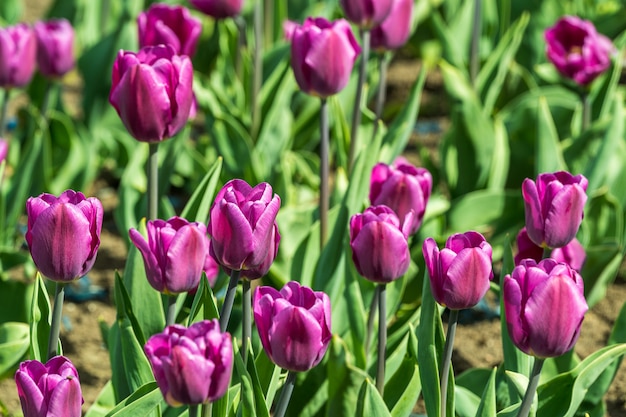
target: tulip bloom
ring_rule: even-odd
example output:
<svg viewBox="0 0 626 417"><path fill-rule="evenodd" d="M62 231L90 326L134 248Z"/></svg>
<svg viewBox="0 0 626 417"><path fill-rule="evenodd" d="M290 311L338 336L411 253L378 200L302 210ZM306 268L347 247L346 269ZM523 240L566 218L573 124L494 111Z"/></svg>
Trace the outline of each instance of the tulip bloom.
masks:
<svg viewBox="0 0 626 417"><path fill-rule="evenodd" d="M100 238L103 216L103 209L100 201L96 198L86 198L82 193L71 190L67 190L58 197L46 193L28 199L26 206L28 221L27 231L25 236L33 261L41 273L49 279L60 282L72 281L85 275L93 267L100 242Z"/></svg>
<svg viewBox="0 0 626 417"><path fill-rule="evenodd" d="M413 17L414 0L393 0L389 15L378 25L371 30L371 37L370 41L372 49L377 50L394 50L402 47L407 41L411 33Z"/></svg>
<svg viewBox="0 0 626 417"><path fill-rule="evenodd" d="M264 350L275 364L290 371L306 371L316 366L322 359L326 352L332 336L331 329L331 309L329 297L324 292L316 292L291 280L279 291L267 286L258 287L255 292L253 307L255 321Z"/></svg>
<svg viewBox="0 0 626 417"><path fill-rule="evenodd" d="M473 231L460 234L454 234L447 239L445 248L440 251L434 239L430 238L426 239L423 245L423 253L430 278L431 289L436 302L453 310L459 310L473 307L484 297L490 286L490 281L493 277L492 264L492 248L481 234Z"/></svg>
<svg viewBox="0 0 626 417"><path fill-rule="evenodd" d="M580 275L566 264L557 262L552 259L545 259L538 263L531 259L526 259L504 278L503 295L508 330L513 343L523 352L540 358L553 357L561 355L572 349L578 339L583 318L588 308L584 295L583 281Z"/></svg>
<svg viewBox="0 0 626 417"><path fill-rule="evenodd" d="M217 19L222 19L235 16L240 14L243 4L243 0L190 0L190 3L196 8L205 14Z"/></svg>
<svg viewBox="0 0 626 417"><path fill-rule="evenodd" d="M586 253L584 248L576 238L575 238L562 248L556 248L551 251L550 257L558 262L564 262L578 272L582 270L586 257ZM518 250L514 260L516 266L521 264L522 260L529 258L539 262L542 260L544 250L531 241L525 227L519 233L516 238Z"/></svg>
<svg viewBox="0 0 626 417"><path fill-rule="evenodd" d="M555 25L545 31L546 51L547 57L561 74L584 86L590 83L609 68L611 61L611 55L615 53L615 48L610 39L599 33L591 22L572 16L565 16L558 20Z"/></svg>
<svg viewBox="0 0 626 417"><path fill-rule="evenodd" d="M224 395L229 387L233 364L233 351L230 333L222 333L217 320L205 320L193 324L188 328L178 324L167 326L163 332L152 336L145 344L144 350L150 363L157 383L166 402L170 405L176 407L184 404L195 405L215 401Z"/></svg>
<svg viewBox="0 0 626 417"><path fill-rule="evenodd" d="M139 43L140 47L153 46L164 44L172 46L178 55L194 56L198 39L202 30L202 25L199 19L191 16L187 8L180 6L173 6L161 3L155 3L148 10L139 14L137 22L138 23Z"/></svg>
<svg viewBox="0 0 626 417"><path fill-rule="evenodd" d="M15 381L24 417L48 417L53 416L80 417L83 400L80 383L77 370L68 358L61 356L55 356L44 364L35 360L28 360L21 363L15 375Z"/></svg>
<svg viewBox="0 0 626 417"><path fill-rule="evenodd" d="M353 253L352 258L357 270L362 276L371 281L382 284L391 282L405 274L410 263L410 255L408 246L406 226L411 223L410 214L404 224L405 230L401 229L400 221L394 211L388 207L382 205L367 208L363 213L352 216L350 223L350 244Z"/></svg>
<svg viewBox="0 0 626 417"><path fill-rule="evenodd" d="M35 69L37 42L34 31L26 24L21 23L14 26L9 26L4 28L0 28L0 87L6 88L17 87L25 87L30 81Z"/></svg>
<svg viewBox="0 0 626 417"><path fill-rule="evenodd" d="M193 96L192 86L193 70L189 57L176 55L174 50L169 44L143 48L137 53L125 51L120 51L113 67L112 76L112 85L109 100L117 112L130 134L138 140L148 142L159 142L176 134L183 128L189 117Z"/></svg>
<svg viewBox="0 0 626 417"><path fill-rule="evenodd" d="M565 246L574 238L582 221L584 205L587 199L586 192L588 181L583 175L573 175L564 171L540 174L536 181L526 178L522 185L522 191L525 209L525 220L528 236L537 246L553 248Z"/></svg>
<svg viewBox="0 0 626 417"><path fill-rule="evenodd" d="M338 93L347 85L356 59L361 51L348 22L342 19L331 22L321 18L307 18L303 25L295 27L291 35L291 65L297 82L301 90L308 94L325 98Z"/></svg>
<svg viewBox="0 0 626 417"><path fill-rule="evenodd" d="M1 163L6 159L8 152L8 142L6 139L2 138L0 138L0 163Z"/></svg>
<svg viewBox="0 0 626 417"><path fill-rule="evenodd" d="M411 222L408 226L408 234L414 234L419 228L423 219L432 188L432 177L428 170L415 167L403 159L398 159L393 166L382 163L377 164L372 171L369 198L372 205L385 205L394 210L403 224L408 214L412 211Z"/></svg>
<svg viewBox="0 0 626 417"><path fill-rule="evenodd" d="M208 227L208 232L211 237L210 246L210 252L217 262L228 270L237 270L242 271L242 276L252 279L261 277L267 273L276 256L280 239L276 218L281 202L280 197L273 193L271 185L267 183L261 183L253 188L243 180L235 179L228 182L218 193L210 212L210 221Z"/></svg>
<svg viewBox="0 0 626 417"><path fill-rule="evenodd" d="M341 6L347 18L347 19L364 29L369 29L381 23L389 14L394 0L340 0Z"/></svg>
<svg viewBox="0 0 626 417"><path fill-rule="evenodd" d="M50 78L61 77L72 69L75 65L73 48L74 38L74 30L69 21L65 19L55 19L44 22L37 22L34 26L37 42L37 61L40 72L45 76Z"/></svg>

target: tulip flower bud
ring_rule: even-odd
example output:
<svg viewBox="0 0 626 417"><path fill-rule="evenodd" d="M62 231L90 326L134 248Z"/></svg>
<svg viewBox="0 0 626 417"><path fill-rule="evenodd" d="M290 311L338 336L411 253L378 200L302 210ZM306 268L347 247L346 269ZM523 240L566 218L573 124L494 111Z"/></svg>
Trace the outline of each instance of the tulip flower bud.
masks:
<svg viewBox="0 0 626 417"><path fill-rule="evenodd" d="M93 266L100 243L100 236L103 218L103 209L100 201L96 198L86 198L82 193L71 190L66 190L58 197L46 193L28 199L26 206L28 221L27 231L25 236L33 261L41 273L48 278L55 281L64 282L75 280L87 274Z"/></svg>
<svg viewBox="0 0 626 417"><path fill-rule="evenodd" d="M371 35L370 42L372 49L381 51L398 49L402 47L407 41L411 33L413 17L414 0L393 0L389 15L378 25L371 30Z"/></svg>
<svg viewBox="0 0 626 417"><path fill-rule="evenodd" d="M166 402L170 405L176 407L184 404L195 405L215 401L224 395L229 387L233 364L233 352L231 335L220 331L219 322L215 319L210 321L206 320L195 323L188 328L178 324L167 326L163 332L152 336L145 344L144 350L150 363L157 383Z"/></svg>
<svg viewBox="0 0 626 417"><path fill-rule="evenodd" d="M169 44L142 48L138 53L120 51L113 67L112 76L112 86L109 99L130 134L137 140L147 142L158 142L173 136L183 128L189 117L193 96L192 86L193 70L189 56L177 56L174 50Z"/></svg>
<svg viewBox="0 0 626 417"><path fill-rule="evenodd" d="M218 192L210 212L210 221L208 227L208 231L211 238L209 251L216 261L228 270L241 270L242 276L252 279L261 277L267 273L276 256L280 239L276 218L281 203L280 196L273 194L271 185L267 183L261 183L253 188L243 180L235 179L225 184L223 188Z"/></svg>
<svg viewBox="0 0 626 417"><path fill-rule="evenodd" d="M422 248L426 266L429 272L431 288L434 299L440 304L452 310L458 310L474 307L484 297L490 286L490 281L493 277L492 262L492 248L480 233L472 231L461 234L454 234L447 239L445 248L440 251L434 239L430 238L426 239Z"/></svg>
<svg viewBox="0 0 626 417"><path fill-rule="evenodd" d="M14 26L0 28L0 87L6 88L17 87L25 87L30 81L35 69L37 42L34 31L26 24L21 23Z"/></svg>
<svg viewBox="0 0 626 417"><path fill-rule="evenodd" d="M410 264L410 255L408 246L406 230L402 231L398 217L393 210L385 205L368 207L363 213L352 216L350 223L350 244L353 253L352 258L358 272L368 280L379 283L389 283L405 274ZM405 221L405 226L411 223L411 213Z"/></svg>
<svg viewBox="0 0 626 417"><path fill-rule="evenodd" d="M21 363L15 375L15 381L24 417L48 417L53 416L80 417L83 400L81 388L77 370L68 358L61 356L55 356L44 364L35 360L28 360Z"/></svg>
<svg viewBox="0 0 626 417"><path fill-rule="evenodd" d="M160 219L148 221L146 225L147 231L147 240L137 229L130 229L129 233L131 241L139 250L143 257L147 277L150 285L158 291L168 294L176 294L189 291L196 288L199 284L208 254L208 240L206 236L206 227L202 224L195 222L191 223L181 217L174 217L166 221Z"/></svg>
<svg viewBox="0 0 626 417"><path fill-rule="evenodd" d="M588 181L583 175L573 175L564 171L552 173L543 173L538 176L536 182L526 178L522 185L522 191L525 209L525 222L528 235L533 242L541 247L557 248L567 245L575 236L582 221L584 205L587 199L586 192Z"/></svg>
<svg viewBox="0 0 626 417"><path fill-rule="evenodd" d="M363 29L370 29L381 23L389 14L394 0L340 0L341 6L348 20L349 20Z"/></svg>
<svg viewBox="0 0 626 417"><path fill-rule="evenodd" d="M578 339L584 315L588 309L584 294L583 281L580 275L566 264L557 262L552 259L545 259L538 263L531 259L525 259L511 273L504 278L503 295L507 326L512 341L523 352L540 358L553 357L561 355L572 349Z"/></svg>
<svg viewBox="0 0 626 417"><path fill-rule="evenodd" d="M353 34L349 23L342 19L330 22L323 18L307 18L303 25L295 27L291 35L291 65L297 82L301 90L308 94L324 98L338 93L347 85L356 59L361 50Z"/></svg>
<svg viewBox="0 0 626 417"><path fill-rule="evenodd" d="M573 269L580 273L586 258L586 253L584 248L576 238L575 238L562 248L556 248L551 251L550 257L558 262L562 262L567 264ZM542 259L544 254L544 250L531 241L527 233L526 228L523 228L516 237L518 252L514 259L516 266L521 264L522 260L527 259L532 259L539 263Z"/></svg>
<svg viewBox="0 0 626 417"><path fill-rule="evenodd" d="M180 6L176 6L160 3L155 3L146 11L139 14L137 21L138 25L139 43L141 48L148 46L156 46L160 44L170 45L178 55L186 55L191 57L195 54L196 46L199 37L202 30L202 25L199 19L191 16L187 8Z"/></svg>
<svg viewBox="0 0 626 417"><path fill-rule="evenodd" d="M402 228L405 228L404 224L408 214L412 211L411 222L408 226L408 234L415 234L421 225L425 212L427 203L431 193L433 178L427 169L415 167L403 159L398 159L393 166L382 163L377 164L373 169L371 174L369 198L372 205L385 205L394 210L403 224Z"/></svg>
<svg viewBox="0 0 626 417"><path fill-rule="evenodd" d="M565 16L558 20L555 25L545 31L546 51L547 57L561 74L584 86L590 83L609 68L611 61L611 55L615 53L615 48L610 39L603 35L598 33L592 23L574 16Z"/></svg>
<svg viewBox="0 0 626 417"><path fill-rule="evenodd" d="M50 78L61 77L72 69L75 65L73 48L74 38L74 30L69 21L65 19L56 19L43 22L37 22L34 26L37 42L37 61L40 72L45 76Z"/></svg>
<svg viewBox="0 0 626 417"><path fill-rule="evenodd" d="M222 19L235 16L241 13L241 10L243 6L243 0L190 0L190 3L196 8L205 14L217 19Z"/></svg>
<svg viewBox="0 0 626 417"><path fill-rule="evenodd" d="M255 321L262 345L269 358L277 365L284 369L292 371L306 371L316 366L321 361L327 350L332 336L331 329L331 307L329 297L324 292L316 292L294 281L290 281L279 291L267 286L257 287L254 296L253 308Z"/></svg>

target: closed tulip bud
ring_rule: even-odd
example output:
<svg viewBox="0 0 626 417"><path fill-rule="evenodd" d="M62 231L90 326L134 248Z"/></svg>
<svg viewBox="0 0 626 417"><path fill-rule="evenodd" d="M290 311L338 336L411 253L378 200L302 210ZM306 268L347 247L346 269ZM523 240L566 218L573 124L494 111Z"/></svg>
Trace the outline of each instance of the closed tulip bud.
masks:
<svg viewBox="0 0 626 417"><path fill-rule="evenodd" d="M561 74L584 86L590 83L601 74L607 70L611 62L611 57L616 51L610 39L603 35L598 33L592 23L574 16L565 16L558 20L554 26L549 28L545 31L546 51L547 57Z"/></svg>
<svg viewBox="0 0 626 417"><path fill-rule="evenodd" d="M130 229L129 233L131 241L139 250L143 257L147 277L150 285L158 291L168 294L176 294L189 291L196 288L199 284L208 254L208 241L206 235L206 227L202 224L195 222L191 223L181 217L174 217L166 221L160 219L148 221L146 225L147 231L147 240L137 229Z"/></svg>
<svg viewBox="0 0 626 417"><path fill-rule="evenodd" d="M363 29L370 29L381 23L389 14L394 0L340 0L341 6L348 20L349 20Z"/></svg>
<svg viewBox="0 0 626 417"><path fill-rule="evenodd" d="M148 10L139 14L137 21L138 25L139 41L140 47L151 46L162 44L170 45L178 55L194 56L198 39L202 30L202 24L199 20L191 16L188 9L184 7L159 3L155 3Z"/></svg>
<svg viewBox="0 0 626 417"><path fill-rule="evenodd" d="M34 32L27 24L21 23L14 26L9 26L4 28L0 28L0 87L6 88L17 87L25 87L30 81L35 69L37 46L37 40Z"/></svg>
<svg viewBox="0 0 626 417"><path fill-rule="evenodd" d="M412 212L411 222L408 226L408 234L415 234L421 225L432 188L432 177L428 170L415 167L403 159L398 159L393 166L382 163L377 164L372 171L369 198L372 205L385 205L394 210L403 224L403 229L408 214Z"/></svg>
<svg viewBox="0 0 626 417"><path fill-rule="evenodd" d="M583 281L580 275L566 264L550 259L545 259L538 263L531 259L526 259L504 278L503 297L508 331L513 342L518 348L527 354L542 358L559 356L572 349L578 339L583 318L588 308L584 295Z"/></svg>
<svg viewBox="0 0 626 417"><path fill-rule="evenodd" d="M316 292L294 281L290 281L279 292L273 288L264 286L256 289L254 296L253 308L255 321L262 345L269 358L277 365L284 369L291 371L306 371L316 366L322 359L326 352L332 336L331 329L331 309L329 297L324 292Z"/></svg>
<svg viewBox="0 0 626 417"><path fill-rule="evenodd" d="M587 256L584 248L576 238L575 238L562 248L556 248L551 251L550 257L558 262L564 262L578 272L580 272ZM531 241L527 233L526 228L523 228L516 237L518 252L514 259L516 266L521 264L524 259L532 259L539 263L542 259L544 254L544 250Z"/></svg>
<svg viewBox="0 0 626 417"><path fill-rule="evenodd" d="M229 386L233 367L233 351L230 333L222 333L217 320L205 320L193 324L188 328L178 324L167 326L163 332L152 336L145 344L144 350L150 363L157 383L166 402L170 405L176 407L184 404L195 405L214 401L224 396Z"/></svg>
<svg viewBox="0 0 626 417"><path fill-rule="evenodd" d="M331 22L321 18L307 18L303 25L295 27L291 35L291 65L297 82L301 90L308 94L324 98L338 93L347 85L356 59L361 51L348 22L342 19Z"/></svg>
<svg viewBox="0 0 626 417"><path fill-rule="evenodd" d="M217 19L222 19L235 16L241 13L243 5L243 0L190 0L190 3L196 8L205 14Z"/></svg>
<svg viewBox="0 0 626 417"><path fill-rule="evenodd" d="M37 22L34 26L37 39L37 61L40 72L45 76L52 78L61 77L72 69L75 63L73 47L74 39L74 30L69 21L65 19L56 19L43 22Z"/></svg>
<svg viewBox="0 0 626 417"><path fill-rule="evenodd" d="M258 278L266 274L276 256L280 239L276 218L281 202L280 197L273 193L271 185L267 183L262 183L252 187L244 181L239 179L234 179L225 184L223 188L218 192L210 212L210 221L208 227L208 232L211 237L210 252L217 262L228 270L237 270L242 271L242 275L251 279Z"/></svg>
<svg viewBox="0 0 626 417"><path fill-rule="evenodd" d="M535 244L541 247L557 248L567 245L575 236L582 221L584 205L587 199L586 192L588 181L583 175L573 175L564 171L540 174L535 182L527 178L522 185L522 191L525 209L525 222L528 235Z"/></svg>
<svg viewBox="0 0 626 417"><path fill-rule="evenodd" d="M100 201L96 198L86 198L82 193L71 190L67 190L58 197L46 193L28 199L26 206L28 221L27 231L25 236L33 261L41 273L48 278L55 281L64 282L75 280L87 274L93 266L100 243L100 236L103 218L103 209Z"/></svg>
<svg viewBox="0 0 626 417"><path fill-rule="evenodd" d="M398 217L393 210L385 205L368 207L363 213L352 216L350 223L350 244L352 251L352 258L358 272L368 280L378 283L389 283L405 274L410 263L410 256L407 239L407 231L402 229ZM412 223L410 219L405 221L405 225Z"/></svg>
<svg viewBox="0 0 626 417"><path fill-rule="evenodd" d="M158 142L173 136L183 128L189 117L193 98L192 84L193 78L193 69L189 57L176 55L174 50L169 44L142 48L138 53L120 51L114 64L112 74L112 84L109 99L130 134L139 141L150 142Z"/></svg>
<svg viewBox="0 0 626 417"><path fill-rule="evenodd" d="M53 416L74 417L80 417L83 400L80 383L77 370L68 358L61 356L55 356L44 364L35 360L28 360L21 363L15 375L15 381L24 417L49 417Z"/></svg>
<svg viewBox="0 0 626 417"><path fill-rule="evenodd" d="M493 277L492 262L492 248L481 234L473 231L460 234L454 234L447 239L444 249L440 251L434 239L430 238L426 239L422 248L426 266L429 273L432 293L435 300L440 304L452 310L458 310L474 307L484 297L490 286L490 281Z"/></svg>
<svg viewBox="0 0 626 417"><path fill-rule="evenodd" d="M411 33L413 17L414 0L393 0L390 13L382 22L371 30L371 36L370 41L372 49L384 51L387 50L394 50L402 47L407 41Z"/></svg>

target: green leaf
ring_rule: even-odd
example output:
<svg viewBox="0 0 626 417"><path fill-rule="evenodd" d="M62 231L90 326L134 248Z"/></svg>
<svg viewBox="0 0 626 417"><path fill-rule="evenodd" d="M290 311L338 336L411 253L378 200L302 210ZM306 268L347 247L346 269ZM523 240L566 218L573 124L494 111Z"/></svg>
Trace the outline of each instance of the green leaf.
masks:
<svg viewBox="0 0 626 417"><path fill-rule="evenodd" d="M30 347L30 358L45 363L47 360L48 341L50 336L51 310L50 303L48 294L46 290L45 284L40 274L38 272L34 284L32 304L31 307L30 337L31 342Z"/></svg>
<svg viewBox="0 0 626 417"><path fill-rule="evenodd" d="M360 369L354 367L349 359L347 350L345 344L341 338L334 334L328 352L327 376L328 384L328 398L326 404L326 415L337 416L350 416L356 413L360 389L365 379L369 377L365 372Z"/></svg>
<svg viewBox="0 0 626 417"><path fill-rule="evenodd" d="M25 323L13 322L0 323L0 376L5 376L12 375L20 361L25 359L26 354L29 350L30 340L29 329L29 325Z"/></svg>
<svg viewBox="0 0 626 417"><path fill-rule="evenodd" d="M108 381L102 389L94 402L85 415L85 417L102 417L107 415L116 405L115 401L115 397L111 381Z"/></svg>
<svg viewBox="0 0 626 417"><path fill-rule="evenodd" d="M105 417L126 417L147 416L160 404L163 398L160 390L155 382L150 382L141 386L134 392L122 401L112 410Z"/></svg>
<svg viewBox="0 0 626 417"><path fill-rule="evenodd" d="M478 410L477 409L476 417L496 417L497 413L496 404L496 391L495 387L496 375L496 368L494 368L489 379L488 383L485 387Z"/></svg>
<svg viewBox="0 0 626 417"><path fill-rule="evenodd" d="M367 417L371 416L384 417L391 417L391 415L385 404L385 403L375 387L372 383L369 378L366 378L363 383L359 392L356 415L358 417Z"/></svg>
<svg viewBox="0 0 626 417"><path fill-rule="evenodd" d="M186 219L195 221L201 223L206 224L208 220L210 207L212 205L216 187L221 173L223 159L219 157L204 176L202 180L194 191L182 212L180 216Z"/></svg>
<svg viewBox="0 0 626 417"><path fill-rule="evenodd" d="M471 391L461 386L455 386L455 403L456 408L455 412L457 417L474 417L478 409L480 402L480 398Z"/></svg>
<svg viewBox="0 0 626 417"><path fill-rule="evenodd" d="M238 349L235 349L234 356L235 366L235 370L241 381L241 389L242 395L241 408L242 416L247 417L269 417L269 411L265 399L263 390L259 381L258 374L254 360L247 360L247 366L244 364ZM248 357L252 357L253 353L250 346Z"/></svg>
<svg viewBox="0 0 626 417"><path fill-rule="evenodd" d="M120 336L123 365L123 371L127 380L131 393L148 382L155 381L150 364L144 352L143 347L138 341L128 318L123 318L119 324L119 332Z"/></svg>
<svg viewBox="0 0 626 417"><path fill-rule="evenodd" d="M563 158L562 151L557 131L550 110L546 97L540 97L538 107L537 136L537 143L536 174L547 172L553 172L568 169Z"/></svg>
<svg viewBox="0 0 626 417"><path fill-rule="evenodd" d="M188 326L197 321L219 318L219 314L211 288L208 284L208 280L205 273L203 271L201 280L194 297L188 319Z"/></svg>
<svg viewBox="0 0 626 417"><path fill-rule="evenodd" d="M415 329L410 325L408 333L409 339L407 345L406 355L402 363L388 380L385 385L384 398L387 405L391 410L391 417L403 417L409 415L413 409L419 397L422 388L417 358L417 340L415 336Z"/></svg>

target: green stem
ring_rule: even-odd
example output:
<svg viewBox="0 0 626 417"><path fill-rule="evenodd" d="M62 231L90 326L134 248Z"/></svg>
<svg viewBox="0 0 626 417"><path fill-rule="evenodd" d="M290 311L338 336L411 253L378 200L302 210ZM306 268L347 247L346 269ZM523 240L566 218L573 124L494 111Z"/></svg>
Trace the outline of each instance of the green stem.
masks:
<svg viewBox="0 0 626 417"><path fill-rule="evenodd" d="M167 299L168 303L167 309L166 326L172 325L175 324L176 320L176 306L177 296L173 295L167 295Z"/></svg>
<svg viewBox="0 0 626 417"><path fill-rule="evenodd" d="M57 355L58 344L60 331L60 326L62 319L62 312L64 297L64 289L65 283L57 282L51 323L49 340L48 343L48 348L47 357L50 359Z"/></svg>
<svg viewBox="0 0 626 417"><path fill-rule="evenodd" d="M295 385L296 372L292 371L289 371L278 402L275 413L274 412L274 417L284 417Z"/></svg>
<svg viewBox="0 0 626 417"><path fill-rule="evenodd" d="M189 417L197 417L198 415L198 411L199 405L195 404L193 405L189 405L188 412Z"/></svg>
<svg viewBox="0 0 626 417"><path fill-rule="evenodd" d="M7 116L8 106L11 88L6 88L4 92L4 95L2 105L0 112L0 138L3 138L5 133L6 122Z"/></svg>
<svg viewBox="0 0 626 417"><path fill-rule="evenodd" d="M202 416L205 417L211 417L212 415L212 402L206 402L208 403L204 403L202 409Z"/></svg>
<svg viewBox="0 0 626 417"><path fill-rule="evenodd" d="M243 69L242 60L243 62L242 54L246 43L245 32L245 20L239 15L234 18L234 21L238 30L237 39L237 49L235 59L235 69L237 77L241 80L243 79Z"/></svg>
<svg viewBox="0 0 626 417"><path fill-rule="evenodd" d="M376 138L378 131L380 121L382 118L382 113L386 98L387 76L387 72L389 63L389 59L390 55L386 52L379 56L379 76L380 78L378 88L376 103L375 113L376 117L374 127L372 138L372 142Z"/></svg>
<svg viewBox="0 0 626 417"><path fill-rule="evenodd" d="M321 134L320 145L320 202L319 206L320 214L320 249L324 248L327 239L328 227L328 216L330 195L329 194L329 124L328 105L326 99L321 99L320 120L320 130Z"/></svg>
<svg viewBox="0 0 626 417"><path fill-rule="evenodd" d="M473 84L477 77L479 70L479 55L480 39L482 23L481 6L482 0L475 0L474 5L473 24L471 41L470 52L470 78Z"/></svg>
<svg viewBox="0 0 626 417"><path fill-rule="evenodd" d="M53 89L57 85L53 80L48 80L42 103L41 110L42 141L42 157L43 181L45 189L49 189L49 182L53 178L52 159L52 139L49 133L48 126L49 119L48 116L48 110Z"/></svg>
<svg viewBox="0 0 626 417"><path fill-rule="evenodd" d="M366 77L367 62L369 58L370 42L370 29L361 29L362 45L362 54L359 69L357 89L354 104L350 137L350 144L348 158L348 172L351 173L353 169L357 151L358 151L358 128L361 122L361 106L363 87Z"/></svg>
<svg viewBox="0 0 626 417"><path fill-rule="evenodd" d="M149 153L147 165L148 171L148 220L152 220L157 219L158 215L158 142L149 142Z"/></svg>
<svg viewBox="0 0 626 417"><path fill-rule="evenodd" d="M440 377L441 385L441 404L440 413L441 417L446 417L447 409L447 404L448 382L451 365L451 360L452 356L454 339L458 320L458 310L450 310L450 313L448 323L447 335L444 348L444 355L442 363L442 368Z"/></svg>
<svg viewBox="0 0 626 417"><path fill-rule="evenodd" d="M582 127L581 133L585 132L590 127L591 123L591 101L590 96L588 92L583 92L581 95L581 99L583 107L582 122L581 129Z"/></svg>
<svg viewBox="0 0 626 417"><path fill-rule="evenodd" d="M246 279L243 279L242 284L243 289L242 298L242 353L242 357L244 364L247 362L248 350L248 344L250 343L251 337L251 289L250 280Z"/></svg>
<svg viewBox="0 0 626 417"><path fill-rule="evenodd" d="M369 348L373 331L375 318L376 317L376 313L378 309L378 296L377 291L373 297L371 302L370 309L368 314L367 329L365 345L365 353L366 361L369 354Z"/></svg>
<svg viewBox="0 0 626 417"><path fill-rule="evenodd" d="M220 315L220 328L222 332L226 331L230 317L236 293L236 290L240 275L240 270L232 270L228 287Z"/></svg>
<svg viewBox="0 0 626 417"><path fill-rule="evenodd" d="M386 284L378 284L377 289L379 319L378 357L377 360L377 369L376 386L382 398L384 393L385 375L386 346L387 340L386 313Z"/></svg>
<svg viewBox="0 0 626 417"><path fill-rule="evenodd" d="M523 399L518 413L518 417L527 417L530 411L539 381L542 367L545 360L540 358L535 358L535 360L531 374L528 386Z"/></svg>
<svg viewBox="0 0 626 417"><path fill-rule="evenodd" d="M543 252L542 259L546 259L551 257L552 248L546 247L543 250Z"/></svg>
<svg viewBox="0 0 626 417"><path fill-rule="evenodd" d="M252 95L251 97L252 103L252 127L251 131L253 140L256 141L260 125L260 113L261 107L258 98L262 82L262 76L263 72L262 65L262 51L263 29L263 19L262 0L256 0L254 4L253 28L254 32L254 55Z"/></svg>

